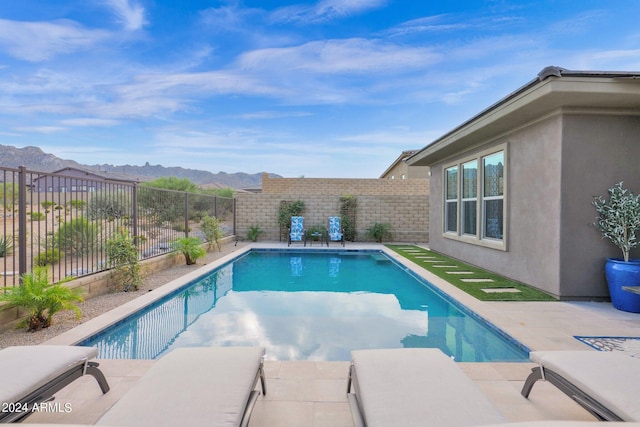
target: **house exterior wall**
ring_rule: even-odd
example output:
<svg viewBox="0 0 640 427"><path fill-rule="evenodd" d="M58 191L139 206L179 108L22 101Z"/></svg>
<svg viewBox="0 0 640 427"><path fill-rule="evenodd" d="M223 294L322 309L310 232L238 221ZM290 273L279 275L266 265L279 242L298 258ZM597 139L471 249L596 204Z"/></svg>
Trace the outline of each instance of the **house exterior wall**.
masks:
<svg viewBox="0 0 640 427"><path fill-rule="evenodd" d="M339 215L340 197L346 195L352 195L357 198L356 221L356 241L366 241L366 229L376 222L392 224L393 241L428 242L428 216L429 194L428 180L341 179L331 178L271 178L263 176L263 192L258 194L242 193L236 194L236 235L246 236L248 228L257 223L264 232L260 240L280 240L280 231L277 218L281 201L303 200L305 204L305 224L307 228L317 225L327 226L328 216Z"/></svg>
<svg viewBox="0 0 640 427"><path fill-rule="evenodd" d="M429 245L432 249L533 286L555 295L559 295L559 267L558 254L559 248L560 176L561 158L560 154L561 120L557 115L488 142L481 142L476 148L431 166L430 227ZM485 247L447 238L443 231L443 169L452 162L498 146L506 147L506 219L505 228L506 250Z"/></svg>
<svg viewBox="0 0 640 427"><path fill-rule="evenodd" d="M621 257L621 251L607 240L603 240L600 233L591 224L596 220L596 213L591 204L594 196L599 195L608 198L607 193L608 188L621 181L636 194L640 192L640 116L636 115L618 116L610 114L574 114L565 114L563 121L562 174L562 197L560 234L561 244L560 252L561 268L560 280L562 295L571 298L586 295L607 297L608 293L604 273L604 264L607 257ZM632 257L640 257L640 252L632 252Z"/></svg>
<svg viewBox="0 0 640 427"><path fill-rule="evenodd" d="M607 299L608 295L604 273L604 262L607 257L620 257L620 251L602 237L592 224L597 217L592 202L595 195L607 196L607 188L621 181L635 193L640 193L640 116L584 113L559 113L442 162L432 165L430 208L430 247L435 250L533 286L562 299ZM443 189L442 176L445 165L457 159L499 144L507 144L506 250L492 249L448 239L443 233ZM634 257L640 256L637 250Z"/></svg>

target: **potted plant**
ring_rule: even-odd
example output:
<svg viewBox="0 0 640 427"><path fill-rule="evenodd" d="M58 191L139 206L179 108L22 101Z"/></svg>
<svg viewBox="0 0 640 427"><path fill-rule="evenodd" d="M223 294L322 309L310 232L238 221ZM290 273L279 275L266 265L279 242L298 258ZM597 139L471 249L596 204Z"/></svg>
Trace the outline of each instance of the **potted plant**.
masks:
<svg viewBox="0 0 640 427"><path fill-rule="evenodd" d="M635 195L629 190L624 188L621 182L608 189L609 199L607 200L600 196L596 197L593 203L598 216L594 225L601 231L603 238L607 238L622 251L623 258L608 258L605 267L605 274L613 306L620 310L636 313L640 313L640 295L625 288L634 287L640 287L640 259L630 259L630 250L640 245L636 234L640 228L640 195Z"/></svg>

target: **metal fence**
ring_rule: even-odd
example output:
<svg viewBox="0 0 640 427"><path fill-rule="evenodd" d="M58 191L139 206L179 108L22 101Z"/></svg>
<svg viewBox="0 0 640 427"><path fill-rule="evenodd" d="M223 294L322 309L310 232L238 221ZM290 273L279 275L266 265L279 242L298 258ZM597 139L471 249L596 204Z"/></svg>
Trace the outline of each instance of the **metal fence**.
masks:
<svg viewBox="0 0 640 427"><path fill-rule="evenodd" d="M30 271L35 266L49 266L54 281L70 276L84 276L108 269L106 242L118 231L125 230L135 238L140 260L162 255L171 251L172 242L181 237L197 236L205 240L199 224L205 216L216 217L225 236L235 234L235 199L211 195L147 187L131 181L101 178L96 175L73 170L69 174L34 172L23 167L16 169L0 167L0 211L3 215L0 231L0 286L9 287L18 285L20 275Z"/></svg>

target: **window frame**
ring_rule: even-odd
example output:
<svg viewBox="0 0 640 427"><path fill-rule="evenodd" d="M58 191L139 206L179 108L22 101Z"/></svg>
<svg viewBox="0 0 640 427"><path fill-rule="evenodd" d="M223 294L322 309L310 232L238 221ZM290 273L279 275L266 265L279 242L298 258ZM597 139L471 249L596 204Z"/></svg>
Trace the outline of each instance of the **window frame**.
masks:
<svg viewBox="0 0 640 427"><path fill-rule="evenodd" d="M455 160L444 164L442 168L443 183L442 234L445 238L506 251L507 247L507 204L508 198L507 194L508 157L507 144L501 144ZM502 153L503 170L502 195L498 196L485 196L485 159L500 153ZM486 201L502 200L502 239L487 236L486 225ZM464 198L464 165L469 165L475 161L477 170L476 175L476 198ZM475 222L475 234L464 234L464 201L475 201ZM456 194L458 200L447 199L447 171L456 168L458 173ZM447 205L456 203L456 219L457 223L456 230L448 231Z"/></svg>

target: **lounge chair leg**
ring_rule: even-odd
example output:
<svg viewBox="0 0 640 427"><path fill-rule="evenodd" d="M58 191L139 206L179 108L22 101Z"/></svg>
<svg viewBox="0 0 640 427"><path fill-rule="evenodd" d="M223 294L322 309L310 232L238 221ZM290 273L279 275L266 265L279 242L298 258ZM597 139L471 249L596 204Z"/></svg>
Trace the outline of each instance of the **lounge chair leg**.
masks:
<svg viewBox="0 0 640 427"><path fill-rule="evenodd" d="M543 379L542 370L540 367L535 367L527 378L523 387L521 391L521 395L527 399L530 394L532 388L536 381Z"/></svg>
<svg viewBox="0 0 640 427"><path fill-rule="evenodd" d="M104 375L100 369L98 369L99 364L96 362L88 362L86 370L86 374L92 375L97 381L104 395L111 389Z"/></svg>

